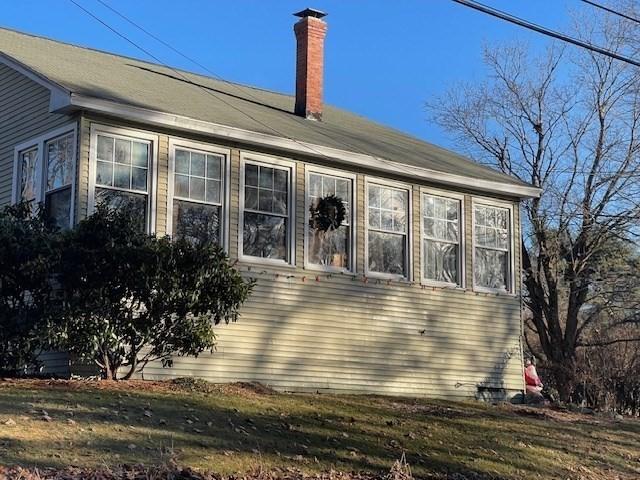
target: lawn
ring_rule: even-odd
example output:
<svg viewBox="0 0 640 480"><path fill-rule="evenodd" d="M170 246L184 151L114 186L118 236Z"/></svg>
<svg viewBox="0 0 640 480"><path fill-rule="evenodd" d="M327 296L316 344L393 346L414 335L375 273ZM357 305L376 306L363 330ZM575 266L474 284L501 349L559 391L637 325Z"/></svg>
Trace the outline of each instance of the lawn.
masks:
<svg viewBox="0 0 640 480"><path fill-rule="evenodd" d="M309 474L331 470L385 472L404 454L416 477L456 478L543 479L625 479L640 478L640 420L613 421L607 417L473 402L451 402L389 397L275 393L257 386L217 386L195 383L55 381L4 381L0 381L0 464L32 467L105 466L132 464L158 465L173 460L181 465L225 474L242 474L256 469L293 468Z"/></svg>

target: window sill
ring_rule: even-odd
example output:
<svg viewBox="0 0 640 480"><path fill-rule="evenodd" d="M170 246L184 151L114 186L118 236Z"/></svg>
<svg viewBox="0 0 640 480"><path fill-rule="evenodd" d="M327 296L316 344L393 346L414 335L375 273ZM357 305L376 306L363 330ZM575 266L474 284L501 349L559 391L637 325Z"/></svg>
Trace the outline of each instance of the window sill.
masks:
<svg viewBox="0 0 640 480"><path fill-rule="evenodd" d="M421 282L421 286L430 288L434 288L452 290L463 291L464 293L468 289L460 285L441 282L431 281L423 279Z"/></svg>
<svg viewBox="0 0 640 480"><path fill-rule="evenodd" d="M517 297L518 295L516 293L498 289L494 289L482 287L474 286L472 291L475 293L480 293L494 295L498 296L513 297Z"/></svg>
<svg viewBox="0 0 640 480"><path fill-rule="evenodd" d="M325 266L308 263L305 262L304 267L305 270L337 274L351 275L355 275L355 272L347 268L334 267L330 266Z"/></svg>
<svg viewBox="0 0 640 480"><path fill-rule="evenodd" d="M378 272L365 271L364 276L368 278L393 281L400 282L409 283L410 281L407 276L401 275Z"/></svg>
<svg viewBox="0 0 640 480"><path fill-rule="evenodd" d="M294 269L297 267L295 265L286 261L282 260L265 258L249 256L241 256L237 259L239 263L246 265L250 267L254 266L265 267L267 266L272 267L277 267L290 269Z"/></svg>

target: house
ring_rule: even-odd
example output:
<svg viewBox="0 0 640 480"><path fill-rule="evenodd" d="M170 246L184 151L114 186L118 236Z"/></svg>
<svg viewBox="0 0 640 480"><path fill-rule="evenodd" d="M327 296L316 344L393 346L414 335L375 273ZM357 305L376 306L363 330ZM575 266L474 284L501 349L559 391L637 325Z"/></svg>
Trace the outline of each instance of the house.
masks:
<svg viewBox="0 0 640 480"><path fill-rule="evenodd" d="M145 371L145 379L195 375L215 382L258 381L282 390L360 392L455 398L507 397L523 390L519 201L540 195L538 189L441 148L323 103L323 43L327 27L322 13L307 8L294 26L297 43L296 94L291 96L223 81L160 65L4 29L0 30L0 205L24 199L45 203L47 213L62 227L70 227L90 214L101 200L115 206L127 202L138 208L146 229L158 235L206 236L220 242L245 276L257 278L257 285L238 322L218 328L218 352L176 359L170 369L152 363ZM310 208L331 194L342 199L347 214L339 229L325 233L309 222ZM62 353L47 356L47 369L68 375L76 370Z"/></svg>

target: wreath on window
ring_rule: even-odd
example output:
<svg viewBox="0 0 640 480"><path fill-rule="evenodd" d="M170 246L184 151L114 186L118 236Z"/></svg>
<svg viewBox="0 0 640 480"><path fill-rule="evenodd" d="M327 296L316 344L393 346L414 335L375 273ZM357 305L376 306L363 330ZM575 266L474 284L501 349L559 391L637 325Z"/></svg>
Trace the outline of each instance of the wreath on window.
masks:
<svg viewBox="0 0 640 480"><path fill-rule="evenodd" d="M346 215L346 209L342 200L338 197L334 195L329 195L320 199L315 207L310 207L310 226L314 229L324 232L335 230L339 228L344 220Z"/></svg>

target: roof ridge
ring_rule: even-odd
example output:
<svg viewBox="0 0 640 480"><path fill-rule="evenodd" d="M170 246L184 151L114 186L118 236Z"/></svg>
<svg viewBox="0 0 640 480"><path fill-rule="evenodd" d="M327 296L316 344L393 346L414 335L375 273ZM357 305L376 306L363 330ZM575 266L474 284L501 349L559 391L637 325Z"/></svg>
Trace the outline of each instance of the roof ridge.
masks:
<svg viewBox="0 0 640 480"><path fill-rule="evenodd" d="M71 47L94 52L105 55L136 61L157 67L161 67L167 69L223 83L238 87L251 89L292 98L294 94L279 92L274 90L243 83L227 80L221 77L217 78L213 76L184 69L135 57L128 55L119 54L97 48L69 42L51 38L47 36L27 32L4 26L0 26L0 30L11 32L15 34L64 45Z"/></svg>

